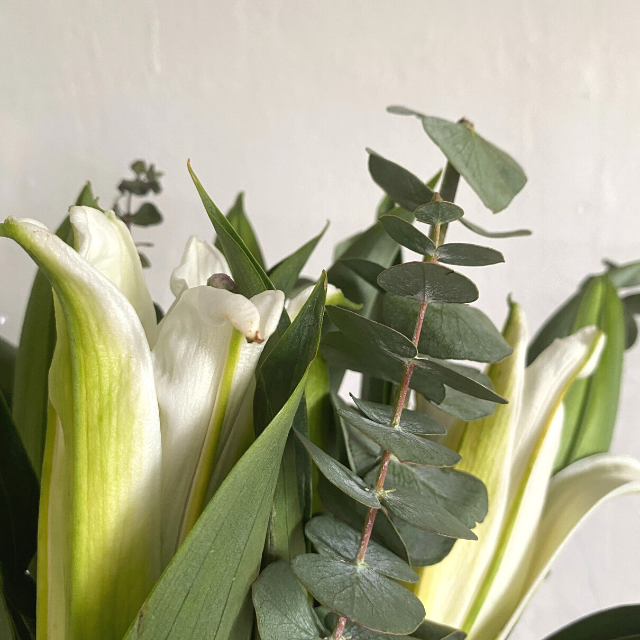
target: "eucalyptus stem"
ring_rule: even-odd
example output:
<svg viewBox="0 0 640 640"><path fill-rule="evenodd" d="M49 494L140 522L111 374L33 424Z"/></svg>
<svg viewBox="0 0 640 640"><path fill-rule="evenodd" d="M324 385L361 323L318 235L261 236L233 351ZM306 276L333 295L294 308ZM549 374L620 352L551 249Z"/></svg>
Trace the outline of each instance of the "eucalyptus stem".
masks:
<svg viewBox="0 0 640 640"><path fill-rule="evenodd" d="M391 424L391 428L397 428L399 424L408 393L411 378L416 365L411 362L407 362L404 367L404 373ZM355 559L356 563L364 562L365 557L378 510L374 508L369 508L361 536L358 551ZM374 490L379 496L382 492L391 456L391 451L385 450L380 465ZM417 348L428 302L422 302L414 330L413 343ZM348 617L341 616L337 623L332 636L334 640L341 640Z"/></svg>
<svg viewBox="0 0 640 640"><path fill-rule="evenodd" d="M439 193L443 201L454 203L460 178L460 174L450 162L447 162L441 184ZM441 245L444 241L448 226L448 224L446 223L441 225L439 240ZM432 227L429 234L431 239L435 242L434 231L434 227Z"/></svg>

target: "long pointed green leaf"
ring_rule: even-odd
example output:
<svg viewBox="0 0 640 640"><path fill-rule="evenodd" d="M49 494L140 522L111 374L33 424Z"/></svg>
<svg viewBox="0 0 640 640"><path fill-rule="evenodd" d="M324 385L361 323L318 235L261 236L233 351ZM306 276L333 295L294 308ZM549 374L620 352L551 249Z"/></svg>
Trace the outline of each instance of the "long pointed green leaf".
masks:
<svg viewBox="0 0 640 640"><path fill-rule="evenodd" d="M265 265L261 249L253 228L246 214L244 207L244 193L240 191L234 204L227 214L227 219L231 225L236 231L245 244L247 248L260 266L264 269ZM218 238L215 245L222 251L222 246Z"/></svg>
<svg viewBox="0 0 640 640"><path fill-rule="evenodd" d="M300 273L304 267L315 248L324 235L329 225L328 221L321 232L293 253L269 270L269 276L275 288L284 291L287 296L291 297Z"/></svg>
<svg viewBox="0 0 640 640"><path fill-rule="evenodd" d="M233 637L232 629L243 621L238 616L253 614L245 605L252 585L258 573L275 487L288 434L304 390L306 374L281 410L237 464L218 490L154 589L124 640L183 640L188 637L209 640L228 640Z"/></svg>
<svg viewBox="0 0 640 640"><path fill-rule="evenodd" d="M255 295L263 291L275 288L267 275L236 230L211 199L188 162L188 170L199 194L206 211L213 225L224 252L239 292L248 297Z"/></svg>
<svg viewBox="0 0 640 640"><path fill-rule="evenodd" d="M258 435L281 408L300 381L315 357L319 346L326 294L326 277L324 272L309 298L283 336L260 366L256 376L256 389L254 399L254 426ZM275 492L274 504L266 545L266 551L269 561L277 558L289 560L305 550L303 523L305 513L311 510L311 466L308 456L291 435L287 444ZM306 407L302 404L298 410L294 424L295 429L307 435Z"/></svg>

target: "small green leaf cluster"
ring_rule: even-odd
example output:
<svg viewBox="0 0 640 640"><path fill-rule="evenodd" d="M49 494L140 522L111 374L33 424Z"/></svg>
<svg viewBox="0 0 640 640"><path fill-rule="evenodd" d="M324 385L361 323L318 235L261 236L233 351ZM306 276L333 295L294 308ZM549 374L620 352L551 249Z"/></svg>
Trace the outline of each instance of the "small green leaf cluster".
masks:
<svg viewBox="0 0 640 640"><path fill-rule="evenodd" d="M136 178L124 179L117 185L121 196L114 201L113 209L116 214L130 229L132 225L145 227L157 225L163 222L163 217L157 206L149 201L142 202L134 212L132 208L132 197L145 197L150 193L157 195L162 192L162 187L160 182L163 172L158 171L153 163L148 164L143 160L135 160L130 167ZM151 268L151 262L144 252L138 251L143 268ZM145 242L139 242L136 246L152 247L153 243ZM125 204L120 203L124 197Z"/></svg>

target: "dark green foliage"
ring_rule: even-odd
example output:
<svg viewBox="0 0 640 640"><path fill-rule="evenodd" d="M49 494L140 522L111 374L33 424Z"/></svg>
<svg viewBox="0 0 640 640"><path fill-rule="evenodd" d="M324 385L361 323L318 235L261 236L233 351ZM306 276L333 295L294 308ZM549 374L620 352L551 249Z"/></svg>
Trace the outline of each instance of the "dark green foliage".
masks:
<svg viewBox="0 0 640 640"><path fill-rule="evenodd" d="M369 149L369 170L373 179L386 193L390 199L408 211L414 211L421 205L430 201L434 192L412 173L393 162L386 159Z"/></svg>
<svg viewBox="0 0 640 640"><path fill-rule="evenodd" d="M365 565L358 565L324 557L318 554L305 554L294 559L291 566L300 581L319 602L337 613L373 630L394 634L409 634L417 628L424 618L424 609L419 599L402 586Z"/></svg>
<svg viewBox="0 0 640 640"><path fill-rule="evenodd" d="M547 640L640 640L640 605L635 604L617 607L601 611L583 618L561 629L547 638Z"/></svg>
<svg viewBox="0 0 640 640"><path fill-rule="evenodd" d="M399 295L413 298L422 302L434 302L467 303L477 300L479 294L477 288L473 282L464 276L438 264L419 262L408 262L389 268L378 276L378 283L385 291Z"/></svg>

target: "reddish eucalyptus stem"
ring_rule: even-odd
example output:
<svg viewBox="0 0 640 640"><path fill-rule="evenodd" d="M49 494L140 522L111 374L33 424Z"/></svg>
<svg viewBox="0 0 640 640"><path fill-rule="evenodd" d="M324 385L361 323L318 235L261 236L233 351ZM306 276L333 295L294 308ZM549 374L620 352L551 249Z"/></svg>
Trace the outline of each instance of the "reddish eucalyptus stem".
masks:
<svg viewBox="0 0 640 640"><path fill-rule="evenodd" d="M396 428L399 424L408 393L411 379L415 366L412 362L405 363L403 378L391 425ZM378 510L374 508L369 508L365 524L362 531L361 538L356 558L357 563L364 562L365 557ZM385 449L378 473L375 488L375 493L380 493L383 489L391 455L390 451ZM428 302L424 301L421 305L413 335L413 343L417 348ZM332 636L334 640L341 640L347 620L346 616L340 616Z"/></svg>

